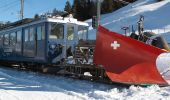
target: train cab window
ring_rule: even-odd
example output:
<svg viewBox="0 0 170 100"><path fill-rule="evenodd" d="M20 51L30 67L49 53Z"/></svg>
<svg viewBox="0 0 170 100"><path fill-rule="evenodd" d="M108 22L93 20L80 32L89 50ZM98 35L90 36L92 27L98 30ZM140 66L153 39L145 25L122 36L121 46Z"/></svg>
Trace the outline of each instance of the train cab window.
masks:
<svg viewBox="0 0 170 100"><path fill-rule="evenodd" d="M73 40L74 38L74 25L72 24L68 24L67 31L67 40Z"/></svg>
<svg viewBox="0 0 170 100"><path fill-rule="evenodd" d="M34 28L32 27L31 26L29 34L30 40L30 41L34 41Z"/></svg>
<svg viewBox="0 0 170 100"><path fill-rule="evenodd" d="M16 43L16 33L14 32L10 34L10 45L13 45L13 47Z"/></svg>
<svg viewBox="0 0 170 100"><path fill-rule="evenodd" d="M9 34L4 34L4 45L9 45Z"/></svg>
<svg viewBox="0 0 170 100"><path fill-rule="evenodd" d="M51 25L51 33L49 38L52 39L64 39L64 25L63 24L53 23Z"/></svg>
<svg viewBox="0 0 170 100"><path fill-rule="evenodd" d="M88 32L88 28L84 26L78 26L78 38L79 40L83 39L81 40L86 40L87 38Z"/></svg>
<svg viewBox="0 0 170 100"><path fill-rule="evenodd" d="M20 43L21 41L21 31L17 31L17 43Z"/></svg>
<svg viewBox="0 0 170 100"><path fill-rule="evenodd" d="M25 29L24 32L25 38L25 42L29 41L29 29Z"/></svg>
<svg viewBox="0 0 170 100"><path fill-rule="evenodd" d="M44 40L45 38L45 27L46 26L42 25L40 26L39 26L36 28L37 32L37 40Z"/></svg>

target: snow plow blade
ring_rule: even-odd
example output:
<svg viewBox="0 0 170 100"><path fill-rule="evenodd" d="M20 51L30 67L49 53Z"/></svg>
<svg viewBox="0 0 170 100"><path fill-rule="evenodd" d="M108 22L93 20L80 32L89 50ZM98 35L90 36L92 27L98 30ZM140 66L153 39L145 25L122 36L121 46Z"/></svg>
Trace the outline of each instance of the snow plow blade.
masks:
<svg viewBox="0 0 170 100"><path fill-rule="evenodd" d="M98 65L102 65L104 67L109 78L114 82L137 85L147 85L156 84L166 86L164 85L169 85L168 82L167 73L169 73L168 68L169 70L170 60L170 54L166 51L150 45L148 45L144 43L126 36L119 34L115 32L112 32L101 26L99 26L97 34L96 45L94 55L94 63Z"/></svg>

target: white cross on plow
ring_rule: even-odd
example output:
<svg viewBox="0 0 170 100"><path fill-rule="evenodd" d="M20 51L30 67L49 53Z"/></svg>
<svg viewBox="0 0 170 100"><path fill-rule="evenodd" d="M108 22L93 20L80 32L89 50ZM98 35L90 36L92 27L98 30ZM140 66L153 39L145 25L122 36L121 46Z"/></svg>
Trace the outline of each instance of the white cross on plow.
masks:
<svg viewBox="0 0 170 100"><path fill-rule="evenodd" d="M120 47L120 45L117 41L113 41L115 42L111 43L111 47L115 50L119 47Z"/></svg>

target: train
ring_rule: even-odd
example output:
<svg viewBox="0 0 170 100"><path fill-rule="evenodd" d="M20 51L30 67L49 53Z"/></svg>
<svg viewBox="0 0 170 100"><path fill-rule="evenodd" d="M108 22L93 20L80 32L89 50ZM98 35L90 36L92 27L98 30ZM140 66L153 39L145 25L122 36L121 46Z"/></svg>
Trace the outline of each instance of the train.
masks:
<svg viewBox="0 0 170 100"><path fill-rule="evenodd" d="M42 18L38 20L35 20L27 19L13 23L7 27L3 30L0 31L0 37L1 51L2 51L0 55L2 60L20 61L25 62L54 63L56 63L69 56L71 56L66 53L69 47L70 53L73 53L73 47L78 44L79 39L83 39L83 40L87 38L87 33L88 25L87 23L79 22L75 19L71 18L61 18L57 17L55 18ZM78 36L78 34L82 34Z"/></svg>
<svg viewBox="0 0 170 100"><path fill-rule="evenodd" d="M33 19L28 18L6 25L0 29L0 64L3 65L13 67L15 68L28 69L39 71L46 73L50 73L83 79L87 79L97 81L110 83L133 84L137 84L141 85L148 84L152 84L167 85L169 84L162 74L162 69L160 72L161 67L157 67L155 64L158 57L162 64L162 58L159 58L159 55L163 54L168 53L169 48L166 41L161 37L148 32L141 34L137 35L133 33L129 36L122 35L118 33L112 32L105 28L101 26L97 29L97 40L90 40L88 31L89 27L88 23L79 21L71 16L66 17L56 16L44 16L39 18ZM167 65L163 67L166 71L168 67ZM123 45L127 48L121 49ZM149 70L145 69L147 66ZM150 41L152 38L152 44ZM142 62L142 65L138 64ZM117 49L120 49L118 52ZM146 64L143 62L147 62Z"/></svg>
<svg viewBox="0 0 170 100"><path fill-rule="evenodd" d="M1 65L9 66L13 67L36 70L41 71L45 73L54 73L70 75L74 75L83 77L87 72L87 76L92 76L88 74L90 72L95 75L96 72L95 78L100 74L104 75L104 69L100 70L101 68L96 67L93 63L93 53L95 45L95 40L88 40L88 30L89 26L88 23L78 21L74 18L70 16L66 17L56 16L42 16L41 18L35 19L28 18L21 20L15 22L5 26L0 29L0 59Z"/></svg>

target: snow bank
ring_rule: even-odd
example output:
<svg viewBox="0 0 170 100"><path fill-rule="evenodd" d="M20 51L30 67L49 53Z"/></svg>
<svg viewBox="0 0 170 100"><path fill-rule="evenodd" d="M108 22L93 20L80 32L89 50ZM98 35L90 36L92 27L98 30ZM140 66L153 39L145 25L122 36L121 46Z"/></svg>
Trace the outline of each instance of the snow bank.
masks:
<svg viewBox="0 0 170 100"><path fill-rule="evenodd" d="M18 71L13 69L5 68L0 68L0 100L170 100L170 87L161 87L155 86L145 87L133 86L127 87L114 84L113 85L109 85L92 82L80 80L76 80L68 78L59 77L50 75L46 75L37 73L30 72Z"/></svg>
<svg viewBox="0 0 170 100"><path fill-rule="evenodd" d="M125 87L117 85L109 85L80 80L77 80L66 78L55 76L39 74L39 73L28 72L13 70L15 69L4 68L0 67L0 100L97 100L95 99L102 100L170 100L170 87L160 87L156 86L144 87L135 86ZM106 27L115 32L124 33L120 28L124 26L135 25L140 15L145 15L145 29L148 30L153 31L157 33L166 33L165 36L167 38L170 33L170 23L169 19L170 13L169 14L170 4L170 0L166 0L161 2L155 3L155 0L140 0L127 6L115 12L108 14L102 16L101 24ZM89 35L90 39L95 39L96 30L93 30L90 26ZM86 21L91 23L91 20Z"/></svg>

